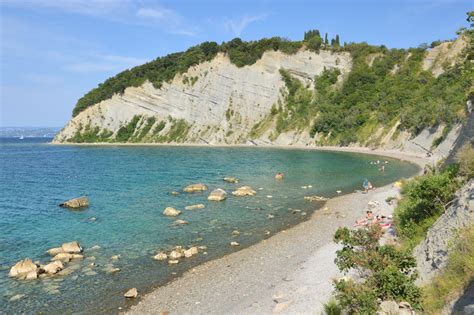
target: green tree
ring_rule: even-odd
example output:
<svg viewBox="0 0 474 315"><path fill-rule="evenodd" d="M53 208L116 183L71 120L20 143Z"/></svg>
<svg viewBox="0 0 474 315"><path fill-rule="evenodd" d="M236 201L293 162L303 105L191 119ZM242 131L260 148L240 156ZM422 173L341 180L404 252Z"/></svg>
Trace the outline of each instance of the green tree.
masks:
<svg viewBox="0 0 474 315"><path fill-rule="evenodd" d="M324 42L326 46L329 44L328 38L328 34L326 31L325 36Z"/></svg>
<svg viewBox="0 0 474 315"><path fill-rule="evenodd" d="M338 34L336 34L335 43L333 44L337 47L340 47L340 39Z"/></svg>

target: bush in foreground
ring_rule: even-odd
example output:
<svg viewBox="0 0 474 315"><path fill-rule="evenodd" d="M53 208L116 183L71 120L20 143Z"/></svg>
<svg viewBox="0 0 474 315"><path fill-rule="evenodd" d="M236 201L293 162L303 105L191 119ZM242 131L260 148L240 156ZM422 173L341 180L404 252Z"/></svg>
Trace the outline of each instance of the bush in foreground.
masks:
<svg viewBox="0 0 474 315"><path fill-rule="evenodd" d="M357 274L364 281L356 281L352 279L342 279L335 282L335 295L341 309L351 314L371 314L377 312L379 300L407 301L416 309L421 308L421 291L414 283L417 277L415 260L409 251L400 250L392 245L380 245L379 240L382 235L382 230L377 224L366 229L351 230L347 228L339 228L334 235L334 242L342 244L342 249L337 251L335 263L341 271L346 273L351 270L355 270Z"/></svg>

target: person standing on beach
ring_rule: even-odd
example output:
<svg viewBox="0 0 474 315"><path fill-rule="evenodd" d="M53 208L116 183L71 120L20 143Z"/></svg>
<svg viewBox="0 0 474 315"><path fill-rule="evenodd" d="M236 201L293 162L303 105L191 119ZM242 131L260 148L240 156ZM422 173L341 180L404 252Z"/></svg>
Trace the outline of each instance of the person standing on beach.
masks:
<svg viewBox="0 0 474 315"><path fill-rule="evenodd" d="M367 178L365 180L364 178L363 185L363 186L365 193L367 193L369 188L369 182Z"/></svg>

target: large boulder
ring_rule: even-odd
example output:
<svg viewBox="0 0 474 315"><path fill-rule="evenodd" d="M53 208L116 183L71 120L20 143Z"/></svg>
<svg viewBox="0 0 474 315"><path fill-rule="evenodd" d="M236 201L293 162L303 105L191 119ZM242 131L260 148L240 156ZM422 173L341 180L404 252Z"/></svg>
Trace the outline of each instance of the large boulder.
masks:
<svg viewBox="0 0 474 315"><path fill-rule="evenodd" d="M60 260L58 260L48 264L43 267L44 271L49 274L55 274L65 268Z"/></svg>
<svg viewBox="0 0 474 315"><path fill-rule="evenodd" d="M31 259L27 258L18 262L12 267L11 268L9 274L10 277L24 277L29 274L33 272L36 273L38 267Z"/></svg>
<svg viewBox="0 0 474 315"><path fill-rule="evenodd" d="M205 205L203 204L196 204L194 205L187 206L186 205L185 210L190 210L201 209L205 208Z"/></svg>
<svg viewBox="0 0 474 315"><path fill-rule="evenodd" d="M89 205L89 201L87 197L83 196L81 197L80 197L72 199L60 204L59 206L72 209L77 209L90 206Z"/></svg>
<svg viewBox="0 0 474 315"><path fill-rule="evenodd" d="M83 249L82 248L77 241L74 241L70 242L62 244L61 248L63 252L73 254L81 253Z"/></svg>
<svg viewBox="0 0 474 315"><path fill-rule="evenodd" d="M222 189L218 188L218 189L213 190L208 197L208 200L211 201L222 201L226 199L227 197L227 193Z"/></svg>
<svg viewBox="0 0 474 315"><path fill-rule="evenodd" d="M164 211L163 210L163 215L167 216L171 216L174 217L179 215L180 213L181 215L181 211L174 209L176 208L170 207L166 207Z"/></svg>
<svg viewBox="0 0 474 315"><path fill-rule="evenodd" d="M192 184L187 186L183 189L185 193L186 192L190 193L195 192L199 192L207 190L207 186L205 184L201 183L196 183L198 184Z"/></svg>
<svg viewBox="0 0 474 315"><path fill-rule="evenodd" d="M223 180L226 182L231 183L239 183L239 179L235 178L237 177L228 176L226 178L225 176Z"/></svg>
<svg viewBox="0 0 474 315"><path fill-rule="evenodd" d="M252 196L256 195L256 191L254 190L249 186L243 186L239 188L231 193L235 196Z"/></svg>

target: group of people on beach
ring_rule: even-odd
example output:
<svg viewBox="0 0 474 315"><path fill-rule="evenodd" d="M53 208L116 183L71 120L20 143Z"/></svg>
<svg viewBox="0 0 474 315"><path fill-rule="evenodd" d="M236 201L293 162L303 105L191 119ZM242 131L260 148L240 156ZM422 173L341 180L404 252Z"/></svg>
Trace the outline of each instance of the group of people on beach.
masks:
<svg viewBox="0 0 474 315"><path fill-rule="evenodd" d="M354 227L355 226L368 226L378 224L382 227L381 228L385 230L391 227L392 220L392 216L391 215L387 216L381 215L380 214L374 215L373 211L371 210L367 210L365 218L360 219L355 221Z"/></svg>

